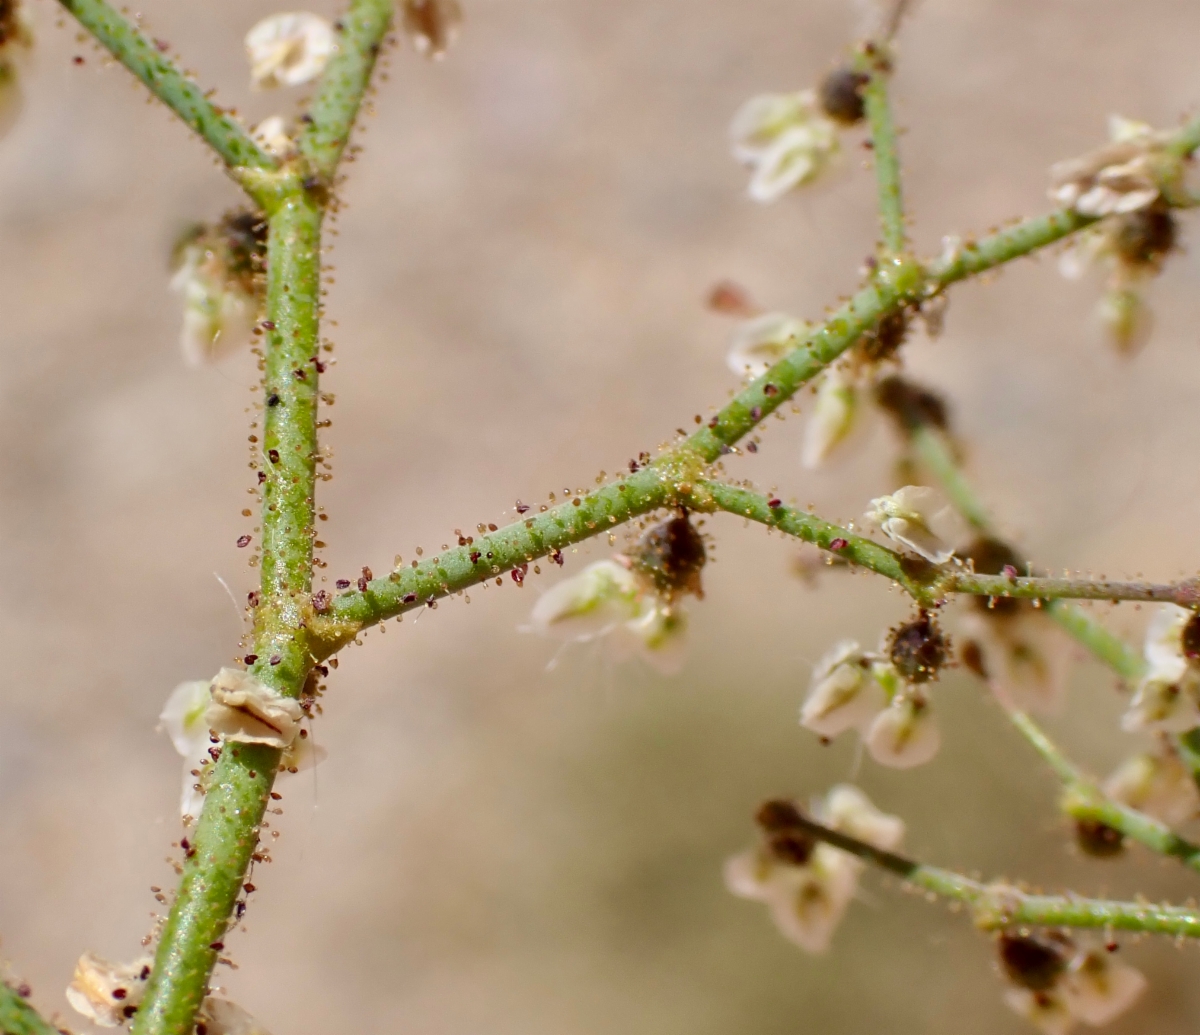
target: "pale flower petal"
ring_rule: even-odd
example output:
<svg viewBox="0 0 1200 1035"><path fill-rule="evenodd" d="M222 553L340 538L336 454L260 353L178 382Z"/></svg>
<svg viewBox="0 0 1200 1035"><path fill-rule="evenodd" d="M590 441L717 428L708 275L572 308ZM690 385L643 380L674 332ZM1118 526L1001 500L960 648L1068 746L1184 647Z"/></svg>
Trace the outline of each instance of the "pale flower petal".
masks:
<svg viewBox="0 0 1200 1035"><path fill-rule="evenodd" d="M305 735L306 731L302 729L299 734L283 752L280 762L280 767L290 773L305 771L316 767L328 757L328 751L324 746L316 744L311 736Z"/></svg>
<svg viewBox="0 0 1200 1035"><path fill-rule="evenodd" d="M954 555L954 543L962 534L962 522L942 495L929 487L908 485L898 490L891 495L872 499L864 518L878 525L887 537L932 562L944 563Z"/></svg>
<svg viewBox="0 0 1200 1035"><path fill-rule="evenodd" d="M1122 718L1122 728L1128 732L1151 732L1182 733L1200 727L1200 673L1181 658L1174 664L1154 668L1142 679L1128 708Z"/></svg>
<svg viewBox="0 0 1200 1035"><path fill-rule="evenodd" d="M770 312L741 323L733 336L727 356L727 364L732 371L741 376L759 377L773 365L800 345L811 332L811 326L803 322L780 312Z"/></svg>
<svg viewBox="0 0 1200 1035"><path fill-rule="evenodd" d="M143 997L153 961L148 956L129 964L114 964L88 951L78 960L71 983L66 990L66 998L73 1009L96 1025L103 1027L116 1027L125 1023L135 1012Z"/></svg>
<svg viewBox="0 0 1200 1035"><path fill-rule="evenodd" d="M1038 609L1024 608L1013 614L971 612L962 619L962 635L978 647L988 685L999 701L1008 709L1048 715L1058 714L1065 704L1071 649L1070 643L1054 621Z"/></svg>
<svg viewBox="0 0 1200 1035"><path fill-rule="evenodd" d="M196 760L206 754L209 742L209 727L204 717L211 699L211 680L199 680L181 683L172 691L160 715L161 729L168 733L177 752L186 759Z"/></svg>
<svg viewBox="0 0 1200 1035"><path fill-rule="evenodd" d="M764 94L755 96L746 101L734 116L730 128L731 146L736 159L745 164L754 164L779 136L790 128L811 118L819 112L815 90L807 90L790 94Z"/></svg>
<svg viewBox="0 0 1200 1035"><path fill-rule="evenodd" d="M1113 962L1104 950L1091 950L1079 954L1073 961L1062 982L1061 993L1071 1013L1089 1026L1101 1026L1107 1024L1131 1007L1148 986L1145 976L1133 966Z"/></svg>
<svg viewBox="0 0 1200 1035"><path fill-rule="evenodd" d="M285 697L260 682L244 670L223 667L212 681L212 701L206 715L209 726L227 740L245 743L258 743L284 749L293 743L298 733L303 712L298 701Z"/></svg>
<svg viewBox="0 0 1200 1035"><path fill-rule="evenodd" d="M231 1001L209 996L203 1002L200 1012L207 1030L205 1035L271 1035L248 1011Z"/></svg>
<svg viewBox="0 0 1200 1035"><path fill-rule="evenodd" d="M902 843L905 831L904 821L899 817L888 814L877 808L861 790L851 784L839 784L830 789L818 811L818 818L832 828L881 849L892 851L899 849Z"/></svg>
<svg viewBox="0 0 1200 1035"><path fill-rule="evenodd" d="M861 410L858 385L843 369L833 367L826 370L818 388L813 410L806 424L802 456L803 467L812 470L821 467L830 457L852 434Z"/></svg>
<svg viewBox="0 0 1200 1035"><path fill-rule="evenodd" d="M638 656L653 669L663 675L677 675L686 660L686 612L677 604L669 604L648 592L643 599L643 609L640 615L624 623L623 628L626 635L632 638Z"/></svg>
<svg viewBox="0 0 1200 1035"><path fill-rule="evenodd" d="M1176 826L1195 818L1200 812L1200 793L1190 772L1174 752L1162 752L1155 754L1145 753L1133 756L1122 763L1103 784L1104 793L1115 801L1148 814L1171 826Z"/></svg>
<svg viewBox="0 0 1200 1035"><path fill-rule="evenodd" d="M884 691L871 673L869 660L855 641L846 640L840 642L818 662L813 671L809 692L800 712L800 724L822 736L833 738L850 729L864 730L887 703Z"/></svg>
<svg viewBox="0 0 1200 1035"><path fill-rule="evenodd" d="M806 952L821 953L827 950L838 926L854 896L862 864L852 856L823 844L814 849L812 860L806 867L794 868L790 881L782 884L777 895L768 900L768 908L777 927L784 936Z"/></svg>
<svg viewBox="0 0 1200 1035"><path fill-rule="evenodd" d="M258 123L251 131L252 138L262 147L271 154L277 157L284 157L293 151L295 147L295 142L290 134L287 122L282 116L273 115Z"/></svg>
<svg viewBox="0 0 1200 1035"><path fill-rule="evenodd" d="M1180 606L1170 603L1157 605L1146 630L1143 649L1146 660L1152 668L1172 668L1181 660L1186 661L1182 642L1184 630L1196 613Z"/></svg>
<svg viewBox="0 0 1200 1035"><path fill-rule="evenodd" d="M870 726L864 739L865 746L872 757L879 764L894 768L911 768L928 762L936 755L940 747L940 734L928 702L919 692L908 692L896 696L888 707L877 716Z"/></svg>
<svg viewBox="0 0 1200 1035"><path fill-rule="evenodd" d="M837 125L821 111L815 91L807 90L795 94L761 95L746 102L734 117L730 132L734 156L740 161L755 168L748 191L750 196L761 203L773 201L792 188L812 181L832 165L839 151Z"/></svg>
<svg viewBox="0 0 1200 1035"><path fill-rule="evenodd" d="M1031 1023L1046 1035L1067 1035L1075 1025L1075 1019L1063 996L1055 990L1037 991L1021 987L1006 988L1003 1001L1013 1010Z"/></svg>
<svg viewBox="0 0 1200 1035"><path fill-rule="evenodd" d="M270 16L257 23L245 36L245 47L251 66L252 85L261 88L301 85L315 79L324 69L337 47L333 26L324 18L308 12L290 12Z"/></svg>
<svg viewBox="0 0 1200 1035"><path fill-rule="evenodd" d="M639 616L639 598L643 590L635 574L617 561L605 559L591 564L575 575L560 581L538 599L531 614L532 629L541 633L559 633L572 640L583 642L612 630L616 625Z"/></svg>

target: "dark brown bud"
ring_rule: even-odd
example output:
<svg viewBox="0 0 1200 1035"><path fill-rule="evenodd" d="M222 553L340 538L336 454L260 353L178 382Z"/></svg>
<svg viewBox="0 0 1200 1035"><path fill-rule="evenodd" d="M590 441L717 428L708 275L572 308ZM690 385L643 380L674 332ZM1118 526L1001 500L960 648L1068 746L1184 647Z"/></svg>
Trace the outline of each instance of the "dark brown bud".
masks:
<svg viewBox="0 0 1200 1035"><path fill-rule="evenodd" d="M968 640L963 645L960 651L960 661L966 668L977 676L983 679L988 678L982 650L979 644L973 640Z"/></svg>
<svg viewBox="0 0 1200 1035"><path fill-rule="evenodd" d="M1200 660L1200 613L1194 613L1182 630L1181 639L1181 645L1183 653L1189 660Z"/></svg>
<svg viewBox="0 0 1200 1035"><path fill-rule="evenodd" d="M949 429L949 418L947 404L941 396L898 375L889 375L875 383L874 391L877 404L894 420L900 432L907 434L927 426L945 431Z"/></svg>
<svg viewBox="0 0 1200 1035"><path fill-rule="evenodd" d="M772 799L763 803L756 814L755 819L756 823L767 833L773 833L798 827L802 814L793 802L785 799Z"/></svg>
<svg viewBox="0 0 1200 1035"><path fill-rule="evenodd" d="M1112 235L1113 245L1120 259L1129 265L1156 268L1161 265L1163 257L1175 247L1177 239L1177 223L1171 211L1164 205L1155 205L1119 216Z"/></svg>
<svg viewBox="0 0 1200 1035"><path fill-rule="evenodd" d="M1066 947L1048 937L1017 935L1005 932L1000 935L997 942L1000 963L1007 977L1015 983L1036 992L1049 990L1064 972L1067 964Z"/></svg>
<svg viewBox="0 0 1200 1035"><path fill-rule="evenodd" d="M652 580L659 592L670 600L682 593L692 593L698 597L704 597L699 575L706 561L706 551L703 536L692 524L686 513L681 510L680 515L653 527L645 533L629 553L635 569Z"/></svg>
<svg viewBox="0 0 1200 1035"><path fill-rule="evenodd" d="M881 319L874 329L866 333L859 341L857 347L863 358L876 364L893 357L905 340L909 327L909 314L903 309L891 311Z"/></svg>
<svg viewBox="0 0 1200 1035"><path fill-rule="evenodd" d="M769 849L775 858L790 865L803 866L808 863L816 846L814 839L799 831L785 831L769 836L767 843Z"/></svg>
<svg viewBox="0 0 1200 1035"><path fill-rule="evenodd" d="M845 125L852 125L861 121L865 115L865 108L862 92L869 80L868 75L845 68L840 68L832 71L823 79L818 89L819 100L822 109L830 118Z"/></svg>
<svg viewBox="0 0 1200 1035"><path fill-rule="evenodd" d="M1109 858L1122 854L1124 847L1124 835L1118 830L1099 821L1081 819L1075 821L1075 837L1077 846L1087 855L1097 858Z"/></svg>
<svg viewBox="0 0 1200 1035"><path fill-rule="evenodd" d="M890 660L903 679L911 683L922 683L937 679L940 670L948 660L950 651L949 641L940 630L931 612L922 610L915 619L893 630L889 647Z"/></svg>

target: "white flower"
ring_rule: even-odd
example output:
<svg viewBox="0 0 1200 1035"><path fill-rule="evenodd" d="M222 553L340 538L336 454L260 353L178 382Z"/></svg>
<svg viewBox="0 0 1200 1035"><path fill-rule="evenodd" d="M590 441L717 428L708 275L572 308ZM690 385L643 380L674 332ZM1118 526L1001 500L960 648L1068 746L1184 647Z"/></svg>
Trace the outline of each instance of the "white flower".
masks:
<svg viewBox="0 0 1200 1035"><path fill-rule="evenodd" d="M1110 1022L1133 1005L1146 988L1147 982L1143 974L1131 966L1114 962L1102 948L1082 951L1074 957L1061 983L1062 995L1071 1014L1089 1026L1101 1026Z"/></svg>
<svg viewBox="0 0 1200 1035"><path fill-rule="evenodd" d="M686 658L686 613L679 604L671 604L654 594L647 592L642 598L642 611L638 616L623 623L622 628L625 637L631 639L639 657L662 675L676 675L680 670Z"/></svg>
<svg viewBox="0 0 1200 1035"><path fill-rule="evenodd" d="M800 345L811 332L811 327L806 323L782 313L772 312L755 317L740 324L734 334L727 356L727 364L732 371L740 376L759 377L777 362Z"/></svg>
<svg viewBox="0 0 1200 1035"><path fill-rule="evenodd" d="M889 538L934 563L944 563L954 555L953 542L962 535L961 521L953 509L939 493L929 487L908 485L890 495L872 499L864 518L878 525Z"/></svg>
<svg viewBox="0 0 1200 1035"><path fill-rule="evenodd" d="M1125 760L1109 777L1103 785L1104 793L1115 801L1148 814L1171 826L1179 825L1195 817L1200 811L1200 793L1190 772L1173 751L1164 750L1154 754L1142 753Z"/></svg>
<svg viewBox="0 0 1200 1035"><path fill-rule="evenodd" d="M814 667L808 695L801 709L800 724L822 736L833 738L851 728L863 733L874 718L888 704L883 688L872 675L872 661L854 640L842 640L823 656Z"/></svg>
<svg viewBox="0 0 1200 1035"><path fill-rule="evenodd" d="M1161 194L1154 164L1170 135L1154 131L1149 125L1114 115L1110 117L1110 143L1086 155L1056 163L1050 170L1052 199L1084 215L1099 216L1132 212L1153 204Z"/></svg>
<svg viewBox="0 0 1200 1035"><path fill-rule="evenodd" d="M1074 1027L1075 1019L1062 995L1054 990L1044 991L1036 991L1022 987L1011 987L1004 991L1004 1001L1013 1010L1031 1023L1046 1035L1066 1035Z"/></svg>
<svg viewBox="0 0 1200 1035"><path fill-rule="evenodd" d="M559 582L539 598L531 614L532 628L541 633L558 632L575 641L584 642L609 631L621 622L638 618L638 601L642 588L636 575L617 561L607 559L592 563L577 574Z"/></svg>
<svg viewBox="0 0 1200 1035"><path fill-rule="evenodd" d="M433 59L441 59L456 37L462 18L462 11L457 0L403 0L402 25L418 53Z"/></svg>
<svg viewBox="0 0 1200 1035"><path fill-rule="evenodd" d="M199 1013L205 1025L208 1035L270 1035L245 1009L230 1001L209 996L204 999Z"/></svg>
<svg viewBox="0 0 1200 1035"><path fill-rule="evenodd" d="M252 84L259 88L303 85L319 76L337 47L333 26L324 18L307 12L273 14L259 22L245 35L245 47L251 66Z"/></svg>
<svg viewBox="0 0 1200 1035"><path fill-rule="evenodd" d="M284 696L260 682L246 671L232 668L222 668L211 683L211 702L204 716L210 728L227 740L243 743L255 743L283 749L289 747L298 735L303 712L298 701Z"/></svg>
<svg viewBox="0 0 1200 1035"><path fill-rule="evenodd" d="M1040 714L1059 714L1065 702L1070 656L1070 643L1052 619L1042 611L1023 606L1014 613L972 612L962 619L963 637L976 645L988 685L999 701L1008 709Z"/></svg>
<svg viewBox="0 0 1200 1035"><path fill-rule="evenodd" d="M295 143L289 131L289 127L286 120L282 116L272 115L259 123L251 130L251 136L264 150L277 157L285 157L294 150Z"/></svg>
<svg viewBox="0 0 1200 1035"><path fill-rule="evenodd" d="M832 367L826 370L818 387L813 411L806 424L802 456L803 467L812 470L821 467L834 451L848 439L855 428L861 410L859 389L853 378L840 368Z"/></svg>
<svg viewBox="0 0 1200 1035"><path fill-rule="evenodd" d="M910 689L894 696L888 707L879 713L868 728L864 742L873 759L880 764L894 768L910 768L929 762L940 748L940 734L927 699L920 690Z"/></svg>
<svg viewBox="0 0 1200 1035"><path fill-rule="evenodd" d="M840 921L855 894L864 864L855 856L824 843L814 844L804 864L775 856L768 844L733 857L726 862L724 873L727 889L736 896L765 903L778 929L787 938L809 953L825 952ZM903 834L903 821L878 811L860 791L848 785L838 785L814 809L821 820L840 831L888 850L898 847Z"/></svg>
<svg viewBox="0 0 1200 1035"><path fill-rule="evenodd" d="M202 808L204 795L202 775L211 764L210 749L210 728L205 716L211 700L210 680L182 682L171 693L160 716L161 728L168 733L176 750L183 757L183 786L181 800L181 813L185 820L198 818Z"/></svg>
<svg viewBox="0 0 1200 1035"><path fill-rule="evenodd" d="M812 182L831 165L839 150L837 125L821 111L815 90L807 90L791 94L772 94L756 96L745 103L735 116L730 127L732 150L737 160L754 168L748 192L753 199L764 203L775 200L794 187Z"/></svg>
<svg viewBox="0 0 1200 1035"><path fill-rule="evenodd" d="M838 784L831 789L816 810L817 816L824 824L850 836L884 850L893 851L900 847L905 833L905 822L899 817L884 813L873 804L861 790L851 784Z"/></svg>
<svg viewBox="0 0 1200 1035"><path fill-rule="evenodd" d="M1128 708L1122 718L1122 728L1128 732L1153 732L1182 733L1200 727L1200 676L1192 666L1181 663L1173 670L1162 669L1154 670L1142 679Z"/></svg>
<svg viewBox="0 0 1200 1035"><path fill-rule="evenodd" d="M1144 657L1152 669L1174 670L1180 661L1187 662L1183 644L1183 634L1188 624L1195 616L1196 612L1168 603L1158 605L1147 626L1143 649Z"/></svg>
<svg viewBox="0 0 1200 1035"><path fill-rule="evenodd" d="M147 981L151 972L151 959L146 957L129 964L113 964L90 952L86 952L78 960L71 983L66 990L66 997L72 1008L95 1024L102 1027L116 1027L122 1025L134 1014L144 995Z"/></svg>

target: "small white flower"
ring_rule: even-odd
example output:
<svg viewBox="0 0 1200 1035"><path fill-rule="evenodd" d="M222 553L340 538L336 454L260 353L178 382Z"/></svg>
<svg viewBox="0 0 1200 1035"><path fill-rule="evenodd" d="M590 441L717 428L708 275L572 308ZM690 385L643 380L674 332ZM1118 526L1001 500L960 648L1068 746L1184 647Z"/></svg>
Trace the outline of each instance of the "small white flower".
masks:
<svg viewBox="0 0 1200 1035"><path fill-rule="evenodd" d="M900 817L887 814L877 808L861 790L851 784L840 784L833 787L815 811L821 822L845 834L884 850L895 851L901 847L905 831L905 823Z"/></svg>
<svg viewBox="0 0 1200 1035"><path fill-rule="evenodd" d="M833 738L851 728L863 733L875 717L888 703L883 689L873 676L871 660L854 640L843 640L836 645L814 665L809 692L800 712L801 725L823 736Z"/></svg>
<svg viewBox="0 0 1200 1035"><path fill-rule="evenodd" d="M1081 952L1075 956L1062 980L1061 987L1062 996L1071 1014L1089 1026L1101 1026L1109 1023L1129 1008L1141 995L1148 984L1144 975L1134 967L1114 962L1103 949L1089 949Z"/></svg>
<svg viewBox="0 0 1200 1035"><path fill-rule="evenodd" d="M255 743L283 749L290 747L298 735L303 712L298 701L284 696L260 682L246 671L232 668L222 668L211 683L211 702L206 712L206 720L210 728L227 740L243 743Z"/></svg>
<svg viewBox="0 0 1200 1035"><path fill-rule="evenodd" d="M878 525L889 538L934 563L944 563L954 555L953 542L962 535L962 523L953 509L939 493L929 487L908 485L887 496L872 499L864 518Z"/></svg>
<svg viewBox="0 0 1200 1035"><path fill-rule="evenodd" d="M1196 612L1173 604L1158 604L1147 626L1143 648L1144 656L1150 667L1167 670L1175 669L1180 661L1187 662L1183 644L1183 634L1188 624L1195 616Z"/></svg>
<svg viewBox="0 0 1200 1035"><path fill-rule="evenodd" d="M819 842L802 865L776 857L767 845L733 856L725 865L724 873L727 889L737 896L765 903L778 929L785 937L809 953L825 952L855 892L864 865L856 856ZM878 811L860 791L848 785L838 785L814 809L820 820L841 831L885 849L897 848L903 835L903 821Z"/></svg>
<svg viewBox="0 0 1200 1035"><path fill-rule="evenodd" d="M810 470L820 468L838 448L848 440L855 428L861 413L860 392L854 380L842 368L832 367L826 370L818 387L813 411L806 424L802 455L803 466Z"/></svg>
<svg viewBox="0 0 1200 1035"><path fill-rule="evenodd" d="M1075 1025L1075 1019L1063 995L1056 990L1036 991L1022 987L1010 987L1004 991L1004 1002L1016 1013L1027 1020L1046 1035L1067 1035Z"/></svg>
<svg viewBox="0 0 1200 1035"><path fill-rule="evenodd" d="M1050 170L1052 199L1085 215L1098 217L1135 211L1153 204L1161 194L1154 165L1170 135L1154 131L1149 125L1113 115L1110 119L1110 143L1086 155L1056 163Z"/></svg>
<svg viewBox="0 0 1200 1035"><path fill-rule="evenodd" d="M740 376L759 377L777 362L800 345L811 332L811 327L806 323L782 313L769 312L740 323L733 336L727 356L727 364L732 371Z"/></svg>
<svg viewBox="0 0 1200 1035"><path fill-rule="evenodd" d="M1106 795L1115 801L1148 814L1171 826L1176 826L1192 819L1200 812L1200 793L1190 772L1173 751L1163 750L1154 754L1142 753L1125 760L1105 781L1103 788Z"/></svg>
<svg viewBox="0 0 1200 1035"><path fill-rule="evenodd" d="M1058 714L1065 703L1071 649L1069 641L1050 617L1040 610L1023 607L1014 613L970 613L962 619L963 636L978 647L985 677L992 692L1006 708L1036 714Z"/></svg>
<svg viewBox="0 0 1200 1035"><path fill-rule="evenodd" d="M133 1014L142 1000L151 970L152 959L146 957L129 964L115 964L87 951L78 959L72 980L65 993L68 1002L75 1011L100 1027L117 1027L124 1024Z"/></svg>
<svg viewBox="0 0 1200 1035"><path fill-rule="evenodd" d="M756 96L745 103L735 116L730 127L732 150L737 160L754 168L748 193L755 200L766 203L775 200L793 188L813 181L830 167L839 150L837 125L821 111L815 90L807 90L791 94L771 94Z"/></svg>
<svg viewBox="0 0 1200 1035"><path fill-rule="evenodd" d="M259 123L251 130L251 136L264 150L277 157L284 157L290 154L295 148L295 142L290 133L288 123L282 116L272 115Z"/></svg>
<svg viewBox="0 0 1200 1035"><path fill-rule="evenodd" d="M269 1035L268 1031L260 1024L244 1009L231 1001L209 996L204 999L200 1011L208 1035Z"/></svg>
<svg viewBox="0 0 1200 1035"><path fill-rule="evenodd" d="M319 76L338 47L333 26L324 18L308 12L274 14L258 22L245 36L245 47L251 66L252 85L259 88L303 85Z"/></svg>
<svg viewBox="0 0 1200 1035"><path fill-rule="evenodd" d="M203 776L211 765L210 748L210 729L206 716L211 699L211 680L185 682L178 685L169 697L160 716L161 728L169 735L176 750L183 758L181 813L186 822L199 816L203 803Z"/></svg>
<svg viewBox="0 0 1200 1035"><path fill-rule="evenodd" d="M679 604L670 604L648 591L642 599L642 613L622 624L623 633L633 642L638 656L662 675L674 675L679 672L686 658L686 613Z"/></svg>
<svg viewBox="0 0 1200 1035"><path fill-rule="evenodd" d="M1122 718L1122 728L1128 732L1153 732L1182 733L1200 727L1200 675L1191 666L1181 663L1175 668L1154 670L1142 679L1128 708Z"/></svg>
<svg viewBox="0 0 1200 1035"><path fill-rule="evenodd" d="M402 26L418 53L433 59L440 59L453 43L462 20L462 12L457 0L404 0L402 12Z"/></svg>
<svg viewBox="0 0 1200 1035"><path fill-rule="evenodd" d="M531 614L532 628L541 633L557 632L574 641L584 642L606 633L620 623L638 617L638 602L642 588L636 575L628 568L613 560L606 559L592 563L577 574L560 581L539 598Z"/></svg>
<svg viewBox="0 0 1200 1035"><path fill-rule="evenodd" d="M876 762L889 767L905 769L921 765L931 760L940 748L940 733L926 697L919 690L910 689L895 696L887 708L879 713L868 728L864 741L866 748Z"/></svg>

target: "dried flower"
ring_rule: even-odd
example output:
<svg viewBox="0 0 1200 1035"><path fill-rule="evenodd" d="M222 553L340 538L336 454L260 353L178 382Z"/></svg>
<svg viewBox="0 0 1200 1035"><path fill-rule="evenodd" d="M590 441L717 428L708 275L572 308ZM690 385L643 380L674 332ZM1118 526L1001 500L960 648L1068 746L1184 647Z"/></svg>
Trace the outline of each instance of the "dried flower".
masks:
<svg viewBox="0 0 1200 1035"><path fill-rule="evenodd" d="M1141 753L1124 760L1103 784L1104 793L1115 801L1150 815L1171 826L1176 826L1195 818L1200 812L1200 794L1189 770L1168 744L1162 744L1156 753Z"/></svg>
<svg viewBox="0 0 1200 1035"><path fill-rule="evenodd" d="M223 667L211 683L211 702L204 716L210 728L226 739L242 743L258 743L281 749L290 747L298 735L303 712L298 701L284 696L256 679L246 671Z"/></svg>
<svg viewBox="0 0 1200 1035"><path fill-rule="evenodd" d="M457 36L462 20L462 12L457 0L404 0L401 14L402 26L418 53L432 59L442 58Z"/></svg>
<svg viewBox="0 0 1200 1035"><path fill-rule="evenodd" d="M804 341L812 330L809 324L782 313L770 312L741 323L733 336L727 356L727 364L732 371L741 376L758 377Z"/></svg>
<svg viewBox="0 0 1200 1035"><path fill-rule="evenodd" d="M890 495L872 499L864 518L878 525L889 538L934 563L944 563L954 555L953 543L961 534L961 521L953 509L938 492L928 487L908 485Z"/></svg>
<svg viewBox="0 0 1200 1035"><path fill-rule="evenodd" d="M200 225L190 228L177 243L173 252L171 288L184 296L184 320L180 343L186 361L194 366L209 362L248 340L250 330L262 307L265 292L266 224L260 216L247 210L227 214L216 225Z"/></svg>
<svg viewBox="0 0 1200 1035"><path fill-rule="evenodd" d="M850 438L856 427L862 424L857 419L862 413L859 397L859 389L852 378L842 368L830 367L824 373L818 387L814 408L806 424L802 456L803 466L807 469L816 469L822 466L838 448Z"/></svg>
<svg viewBox="0 0 1200 1035"><path fill-rule="evenodd" d="M1084 156L1056 163L1050 170L1052 186L1049 194L1053 200L1082 214L1096 217L1132 212L1153 204L1159 197L1163 145L1170 139L1170 134L1154 131L1149 125L1115 115L1110 117L1110 143Z"/></svg>
<svg viewBox="0 0 1200 1035"><path fill-rule="evenodd" d="M800 724L822 736L833 738L850 729L863 733L874 719L887 705L887 695L873 673L874 657L863 652L857 642L843 639L822 657L814 667L809 692L800 712Z"/></svg>
<svg viewBox="0 0 1200 1035"><path fill-rule="evenodd" d="M273 15L258 22L245 36L245 47L251 66L252 84L259 89L303 85L319 76L338 47L333 27L325 18L307 12L293 12Z"/></svg>
<svg viewBox="0 0 1200 1035"><path fill-rule="evenodd" d="M756 96L745 103L735 116L730 129L734 158L754 169L748 192L754 200L765 203L776 200L793 188L812 182L830 167L839 150L837 125L821 111L815 91L807 90L791 94L768 94Z"/></svg>
<svg viewBox="0 0 1200 1035"><path fill-rule="evenodd" d="M864 743L872 758L881 765L904 769L921 765L931 760L940 749L940 733L933 716L929 701L923 692L915 688L911 688L894 696L888 706L875 717L866 733Z"/></svg>
<svg viewBox="0 0 1200 1035"><path fill-rule="evenodd" d="M727 860L724 871L727 888L736 896L765 903L778 929L785 937L809 953L825 952L856 890L863 863L852 855L824 843L812 845L801 836L788 836L787 813L796 807L784 802L781 808L760 810L760 823L764 824L765 843ZM903 822L876 809L860 791L845 784L832 789L815 810L819 821L883 849L896 849L903 836Z"/></svg>
<svg viewBox="0 0 1200 1035"><path fill-rule="evenodd" d="M96 1025L103 1027L116 1027L122 1025L135 1013L144 995L151 968L152 961L148 956L129 964L113 964L90 952L86 952L78 960L72 981L66 990L66 998L73 1009Z"/></svg>

